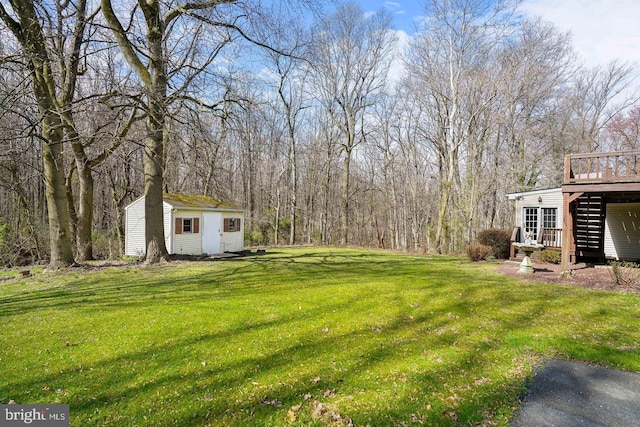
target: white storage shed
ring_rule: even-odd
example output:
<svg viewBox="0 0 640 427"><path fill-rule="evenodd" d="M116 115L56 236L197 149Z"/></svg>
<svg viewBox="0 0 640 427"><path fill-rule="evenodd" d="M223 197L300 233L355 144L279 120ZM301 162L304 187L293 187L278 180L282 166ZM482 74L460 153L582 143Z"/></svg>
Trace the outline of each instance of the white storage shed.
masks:
<svg viewBox="0 0 640 427"><path fill-rule="evenodd" d="M163 194L163 207L165 242L169 254L187 254L191 255L210 254L217 254L227 252L238 252L244 250L244 210L227 202L223 202L207 196L202 196L175 194ZM144 195L125 207L125 254L131 256L144 256L146 251L145 238L145 220Z"/></svg>

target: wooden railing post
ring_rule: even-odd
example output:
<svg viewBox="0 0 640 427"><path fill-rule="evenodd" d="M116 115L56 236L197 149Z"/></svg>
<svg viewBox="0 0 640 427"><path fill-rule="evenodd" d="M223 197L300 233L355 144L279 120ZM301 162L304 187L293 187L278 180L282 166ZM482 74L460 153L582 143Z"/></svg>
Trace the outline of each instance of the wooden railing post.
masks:
<svg viewBox="0 0 640 427"><path fill-rule="evenodd" d="M571 176L571 156L569 155L565 155L564 162L564 183L566 184L570 182Z"/></svg>

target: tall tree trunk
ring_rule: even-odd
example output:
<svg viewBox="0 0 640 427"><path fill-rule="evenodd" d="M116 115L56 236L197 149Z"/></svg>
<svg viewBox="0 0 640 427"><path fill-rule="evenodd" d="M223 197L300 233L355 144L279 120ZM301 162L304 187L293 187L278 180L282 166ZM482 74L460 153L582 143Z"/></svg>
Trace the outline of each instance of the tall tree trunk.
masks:
<svg viewBox="0 0 640 427"><path fill-rule="evenodd" d="M43 157L43 171L49 228L51 258L50 266L54 268L71 265L74 261L69 229L70 219L66 196L65 175L63 156L63 127L56 106L56 85L49 55L46 45L46 39L35 10L34 2L11 2L18 21L8 14L0 3L0 17L19 41L23 49L30 73L35 98L41 118Z"/></svg>
<svg viewBox="0 0 640 427"><path fill-rule="evenodd" d="M78 201L78 218L76 240L78 261L84 261L93 259L92 228L93 217L94 183L92 172L86 163L86 159L81 165L77 165L80 159L76 158L76 166L78 169L79 188Z"/></svg>
<svg viewBox="0 0 640 427"><path fill-rule="evenodd" d="M290 148L290 167L291 169L290 174L291 184L290 207L290 233L289 244L294 245L296 241L296 231L297 209L297 194L298 190L297 169L295 134L291 126L289 126Z"/></svg>
<svg viewBox="0 0 640 427"><path fill-rule="evenodd" d="M341 236L341 245L348 245L350 206L349 202L350 196L350 173L351 153L350 149L344 149L345 156L343 160L342 183L342 193L341 216L340 222Z"/></svg>
<svg viewBox="0 0 640 427"><path fill-rule="evenodd" d="M78 208L75 219L75 230L76 254L78 261L84 261L93 259L92 231L94 192L94 181L90 164L79 136L73 125L73 118L71 113L67 111L64 116L66 124L66 131L70 139L75 161L75 168L77 172L79 188L78 191Z"/></svg>
<svg viewBox="0 0 640 427"><path fill-rule="evenodd" d="M144 152L144 169L145 219L146 263L153 263L168 259L164 235L163 209L164 171L164 147L165 121L167 102L167 79L163 40L165 32L165 23L161 15L159 0L150 0L138 3L144 15L147 31L148 61L143 62L136 54L136 50L126 36L126 32L115 14L110 0L101 0L103 14L126 60L145 86L147 99L147 110L146 133Z"/></svg>
<svg viewBox="0 0 640 427"><path fill-rule="evenodd" d="M42 114L44 114L43 123L43 155L44 177L45 182L50 242L50 267L57 268L72 265L74 261L69 229L70 218L66 196L65 177L62 151L62 128L59 120L53 108L48 108L48 112L43 110L46 106L40 105Z"/></svg>
<svg viewBox="0 0 640 427"><path fill-rule="evenodd" d="M159 69L152 67L152 77L155 83L152 91L149 95L149 115L147 121L147 135L145 139L145 159L144 163L145 183L144 187L145 201L145 224L146 252L145 263L155 263L169 258L165 242L163 210L164 170L164 108L166 81L162 66ZM161 54L161 41L158 40L158 48Z"/></svg>

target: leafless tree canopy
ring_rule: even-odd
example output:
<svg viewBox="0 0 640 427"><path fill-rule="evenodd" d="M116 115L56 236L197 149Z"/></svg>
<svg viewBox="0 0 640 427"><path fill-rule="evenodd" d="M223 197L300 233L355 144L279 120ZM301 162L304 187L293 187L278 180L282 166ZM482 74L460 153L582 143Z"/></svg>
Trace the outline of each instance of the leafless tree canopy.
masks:
<svg viewBox="0 0 640 427"><path fill-rule="evenodd" d="M246 242L250 245L289 244L350 244L416 251L459 253L485 228L512 226L512 212L505 193L559 185L565 153L639 148L640 108L636 67L621 61L594 68L584 66L572 49L570 37L540 19L523 19L516 1L429 0L425 6L425 19L406 51L401 51L391 17L384 9L370 14L355 3L301 1L265 2L258 0L135 1L89 0L67 1L0 0L0 264L9 265L47 260L55 267L89 259L123 256L123 208L139 196L147 195L147 261L166 259L160 202L163 192L202 194L234 202L247 209Z"/></svg>

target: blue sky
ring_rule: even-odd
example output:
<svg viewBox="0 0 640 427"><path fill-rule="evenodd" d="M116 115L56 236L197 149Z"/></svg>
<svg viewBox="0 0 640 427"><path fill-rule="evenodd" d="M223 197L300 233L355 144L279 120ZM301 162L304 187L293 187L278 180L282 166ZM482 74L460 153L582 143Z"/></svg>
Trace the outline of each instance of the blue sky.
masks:
<svg viewBox="0 0 640 427"><path fill-rule="evenodd" d="M397 1L379 0L360 0L360 3L365 11L377 11L383 7L389 11L392 14L394 22L393 23L394 29L404 31L410 35L414 33L416 19L424 14L424 2L420 1L405 1L401 0Z"/></svg>
<svg viewBox="0 0 640 427"><path fill-rule="evenodd" d="M640 26L638 22L640 15L640 0L524 0L520 9L526 15L539 16L555 25L561 32L571 32L574 47L588 66L605 64L615 59L640 64ZM385 7L394 17L394 28L413 35L415 27L415 20L424 14L424 0L358 0L365 11L373 12Z"/></svg>

